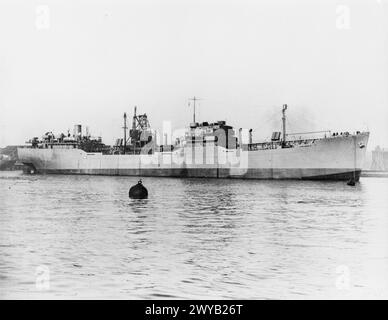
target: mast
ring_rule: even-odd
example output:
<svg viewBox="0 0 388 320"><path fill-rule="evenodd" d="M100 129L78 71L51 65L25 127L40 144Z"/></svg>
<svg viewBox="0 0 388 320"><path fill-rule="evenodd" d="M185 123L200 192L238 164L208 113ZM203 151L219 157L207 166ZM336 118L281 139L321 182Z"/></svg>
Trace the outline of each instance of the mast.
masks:
<svg viewBox="0 0 388 320"><path fill-rule="evenodd" d="M287 109L287 104L284 104L283 107L282 111L283 117L282 115L283 131L283 145L285 144L286 138L286 116L285 112Z"/></svg>
<svg viewBox="0 0 388 320"><path fill-rule="evenodd" d="M194 96L193 98L189 99L189 100L193 101L193 123L196 123L195 116L195 107L196 101L201 100L199 99Z"/></svg>
<svg viewBox="0 0 388 320"><path fill-rule="evenodd" d="M134 114L132 122L131 139L131 141L133 145L133 152L135 155L136 151L136 144L137 142L135 138L134 138L136 135L136 124L137 116L136 114L137 108L135 105L134 110Z"/></svg>
<svg viewBox="0 0 388 320"><path fill-rule="evenodd" d="M124 155L126 151L126 144L127 138L126 140L127 124L127 116L125 112L124 115L124 127L123 125L124 133L124 144L123 142L124 148L124 153L123 151Z"/></svg>
<svg viewBox="0 0 388 320"><path fill-rule="evenodd" d="M134 113L132 125L132 129L135 130L136 128L136 116L137 118L136 114L137 108L135 105L134 109Z"/></svg>

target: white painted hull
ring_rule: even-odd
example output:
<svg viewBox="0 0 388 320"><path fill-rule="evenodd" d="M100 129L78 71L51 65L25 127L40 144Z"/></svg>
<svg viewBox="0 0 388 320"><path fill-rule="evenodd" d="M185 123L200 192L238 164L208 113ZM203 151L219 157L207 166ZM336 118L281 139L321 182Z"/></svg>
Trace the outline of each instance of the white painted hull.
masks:
<svg viewBox="0 0 388 320"><path fill-rule="evenodd" d="M18 156L20 161L34 168L37 172L44 173L119 175L154 176L185 177L239 178L252 179L323 179L344 180L354 177L358 180L364 161L369 132L356 135L339 136L316 140L312 144L293 147L254 151L228 150L221 147L209 147L183 148L172 152L156 153L149 155L104 155L100 153L87 153L79 149L52 149L18 148Z"/></svg>

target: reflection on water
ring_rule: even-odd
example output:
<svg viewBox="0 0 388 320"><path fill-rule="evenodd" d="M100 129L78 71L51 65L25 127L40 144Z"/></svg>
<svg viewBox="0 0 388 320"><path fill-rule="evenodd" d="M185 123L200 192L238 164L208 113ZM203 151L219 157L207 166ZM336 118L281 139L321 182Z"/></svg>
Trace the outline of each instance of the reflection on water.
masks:
<svg viewBox="0 0 388 320"><path fill-rule="evenodd" d="M57 176L53 175L35 176L2 172L0 176L0 298L246 298L388 298L388 202L386 198L388 179L365 178L354 189L341 182L263 181L150 178L142 179L149 192L149 199L138 200L128 199L128 188L138 181L136 177ZM43 280L49 282L49 288L38 287Z"/></svg>

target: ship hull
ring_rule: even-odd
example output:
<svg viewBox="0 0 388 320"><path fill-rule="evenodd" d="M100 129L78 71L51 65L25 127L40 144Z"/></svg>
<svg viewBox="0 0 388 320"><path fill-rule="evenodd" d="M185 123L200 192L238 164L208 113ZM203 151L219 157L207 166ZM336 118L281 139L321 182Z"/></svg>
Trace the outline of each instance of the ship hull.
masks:
<svg viewBox="0 0 388 320"><path fill-rule="evenodd" d="M219 147L208 148L200 147L184 148L173 152L157 153L150 155L104 155L100 153L87 153L78 149L48 149L18 148L19 160L39 173L66 174L139 176L173 177L226 178L253 179L290 179L313 180L347 180L352 179L359 180L365 156L369 133L362 134L318 139L312 143L291 148L282 148L266 150L229 150Z"/></svg>

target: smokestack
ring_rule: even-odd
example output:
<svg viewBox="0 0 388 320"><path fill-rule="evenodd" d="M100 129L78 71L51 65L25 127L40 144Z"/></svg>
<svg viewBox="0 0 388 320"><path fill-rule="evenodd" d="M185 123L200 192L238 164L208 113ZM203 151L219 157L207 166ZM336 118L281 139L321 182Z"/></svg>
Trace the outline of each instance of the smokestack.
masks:
<svg viewBox="0 0 388 320"><path fill-rule="evenodd" d="M252 133L253 129L249 129L249 144L252 144Z"/></svg>
<svg viewBox="0 0 388 320"><path fill-rule="evenodd" d="M78 124L76 125L74 125L74 129L73 133L75 138L81 138L82 136L82 125Z"/></svg>

